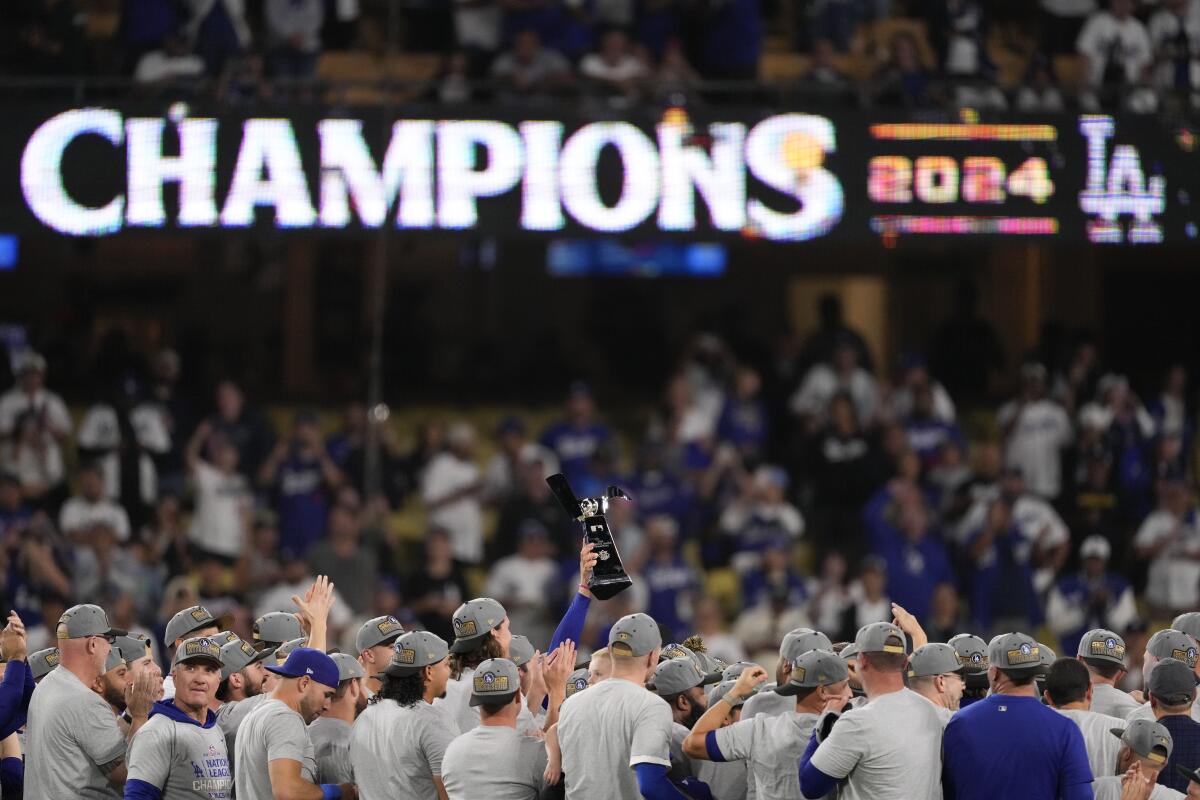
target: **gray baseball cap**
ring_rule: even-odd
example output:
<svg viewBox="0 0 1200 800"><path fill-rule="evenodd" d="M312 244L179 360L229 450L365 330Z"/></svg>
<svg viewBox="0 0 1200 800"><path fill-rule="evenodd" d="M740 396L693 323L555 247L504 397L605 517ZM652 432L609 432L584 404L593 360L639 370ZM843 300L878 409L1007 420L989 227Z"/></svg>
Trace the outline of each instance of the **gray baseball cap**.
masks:
<svg viewBox="0 0 1200 800"><path fill-rule="evenodd" d="M105 662L104 671L106 673L126 664L119 648L114 645L110 649Z"/></svg>
<svg viewBox="0 0 1200 800"><path fill-rule="evenodd" d="M746 669L756 666L753 662L744 661L740 661L726 667L722 674L722 683L735 681Z"/></svg>
<svg viewBox="0 0 1200 800"><path fill-rule="evenodd" d="M533 657L536 651L529 639L523 635L513 635L509 647L509 660L519 668L529 662Z"/></svg>
<svg viewBox="0 0 1200 800"><path fill-rule="evenodd" d="M61 616L56 627L56 638L60 640L84 638L98 636L106 638L111 642L120 636L126 635L127 631L110 627L105 611L98 606L90 604L81 604L69 608Z"/></svg>
<svg viewBox="0 0 1200 800"><path fill-rule="evenodd" d="M725 667L706 653L693 650L684 645L676 643L671 643L663 646L660 652L660 663L677 658L686 658L692 661L704 676L703 685L710 685L720 682Z"/></svg>
<svg viewBox="0 0 1200 800"><path fill-rule="evenodd" d="M1169 730L1160 723L1145 719L1135 719L1127 724L1125 728L1113 728L1109 731L1119 738L1139 756L1158 763L1165 763L1170 757L1173 751L1173 739Z"/></svg>
<svg viewBox="0 0 1200 800"><path fill-rule="evenodd" d="M1077 652L1077 656L1088 661L1093 660L1120 666L1125 666L1126 644L1121 636L1110 630L1099 628L1088 631L1081 639Z"/></svg>
<svg viewBox="0 0 1200 800"><path fill-rule="evenodd" d="M273 662L275 666L279 666L283 664L294 650L307 646L307 637L299 637L283 643L278 646L273 652Z"/></svg>
<svg viewBox="0 0 1200 800"><path fill-rule="evenodd" d="M398 677L408 677L416 674L423 668L440 662L447 657L449 650L446 642L434 634L427 631L412 631L404 634L397 640L390 664L383 672Z"/></svg>
<svg viewBox="0 0 1200 800"><path fill-rule="evenodd" d="M196 661L203 661L211 663L219 669L224 665L221 659L221 649L217 644L207 637L193 637L182 642L176 651L172 664L173 668L181 664Z"/></svg>
<svg viewBox="0 0 1200 800"><path fill-rule="evenodd" d="M1147 690L1165 705L1172 706L1180 706L1194 701L1196 693L1196 682L1192 668L1187 663L1174 658L1169 657L1163 659L1152 668L1147 679Z"/></svg>
<svg viewBox="0 0 1200 800"><path fill-rule="evenodd" d="M574 671L568 678L566 682L565 693L565 697L569 697L589 687L590 671L586 668L582 668Z"/></svg>
<svg viewBox="0 0 1200 800"><path fill-rule="evenodd" d="M237 634L231 631L221 631L208 637L212 641L221 647L235 640L241 641Z"/></svg>
<svg viewBox="0 0 1200 800"><path fill-rule="evenodd" d="M695 654L693 650L681 644L672 642L663 645L660 650L660 661L663 662L673 659L680 658L693 658Z"/></svg>
<svg viewBox="0 0 1200 800"><path fill-rule="evenodd" d="M143 634L129 633L118 637L114 641L114 649L118 649L123 659L128 664L146 657L152 657L153 653L150 639Z"/></svg>
<svg viewBox="0 0 1200 800"><path fill-rule="evenodd" d="M1159 659L1171 658L1188 663L1189 668L1194 668L1197 661L1197 650L1196 646L1187 634L1175 629L1166 629L1156 632L1150 639L1146 647L1146 652Z"/></svg>
<svg viewBox="0 0 1200 800"><path fill-rule="evenodd" d="M709 691L708 698L709 707L711 706L730 692L734 686L737 680L724 680L717 684ZM732 707L736 709L742 707L748 698L748 696L737 700ZM749 695L752 696L757 693L758 689L757 689Z"/></svg>
<svg viewBox="0 0 1200 800"><path fill-rule="evenodd" d="M164 636L167 647L174 646L179 640L188 638L188 634L206 627L213 627L218 625L215 617L203 606L195 605L177 612L166 625Z"/></svg>
<svg viewBox="0 0 1200 800"><path fill-rule="evenodd" d="M903 632L898 626L887 622L878 622L866 625L859 629L855 639L855 643L858 653L878 653L907 654L907 641Z"/></svg>
<svg viewBox="0 0 1200 800"><path fill-rule="evenodd" d="M36 651L28 656L27 662L35 682L44 677L56 668L60 662L60 654L58 648L51 647Z"/></svg>
<svg viewBox="0 0 1200 800"><path fill-rule="evenodd" d="M1194 639L1200 640L1200 612L1186 612L1177 616L1171 624L1171 628L1185 633Z"/></svg>
<svg viewBox="0 0 1200 800"><path fill-rule="evenodd" d="M370 619L361 626L356 636L355 646L358 653L362 652L376 646L393 644L397 638L405 632L403 626L394 616L386 615Z"/></svg>
<svg viewBox="0 0 1200 800"><path fill-rule="evenodd" d="M908 678L923 678L952 673L963 673L965 668L954 647L948 644L936 643L929 643L915 650L909 659Z"/></svg>
<svg viewBox="0 0 1200 800"><path fill-rule="evenodd" d="M804 689L835 684L848 679L849 675L846 661L830 650L811 650L800 655L792 664L792 670L788 683L773 690L779 695L794 696Z"/></svg>
<svg viewBox="0 0 1200 800"><path fill-rule="evenodd" d="M274 656L274 650L257 649L250 643L236 637L220 646L220 656L222 667L222 680L226 680L232 675L255 663L260 662ZM209 640L216 642L217 638L213 637Z"/></svg>
<svg viewBox="0 0 1200 800"><path fill-rule="evenodd" d="M339 683L353 679L365 677L365 670L359 661L354 656L344 653L332 653L330 656L337 666Z"/></svg>
<svg viewBox="0 0 1200 800"><path fill-rule="evenodd" d="M832 642L824 633L808 628L799 628L786 633L782 640L779 651L781 659L793 662L803 653L816 649L832 651Z"/></svg>
<svg viewBox="0 0 1200 800"><path fill-rule="evenodd" d="M656 622L649 616L643 613L634 613L621 618L611 628L608 642L610 652L616 656L631 656L635 657L646 656L661 647L661 636Z"/></svg>
<svg viewBox="0 0 1200 800"><path fill-rule="evenodd" d="M964 668L965 674L979 674L986 673L989 665L988 650L988 645L981 637L967 633L962 633L951 638L947 644L954 648L957 657Z"/></svg>
<svg viewBox="0 0 1200 800"><path fill-rule="evenodd" d="M472 681L472 692L469 702L469 706L478 706L486 703L500 705L511 701L513 696L520 690L520 679L517 666L509 659L486 659L476 668Z"/></svg>
<svg viewBox="0 0 1200 800"><path fill-rule="evenodd" d="M663 697L675 695L702 685L705 676L691 658L682 657L668 660L660 663L645 688Z"/></svg>
<svg viewBox="0 0 1200 800"><path fill-rule="evenodd" d="M1048 646L1043 643L1039 642L1040 668L1043 673L1047 673L1053 664L1057 659L1056 653Z"/></svg>
<svg viewBox="0 0 1200 800"><path fill-rule="evenodd" d="M844 647L839 655L843 660L848 661L856 658L860 652L856 643L851 643Z"/></svg>
<svg viewBox="0 0 1200 800"><path fill-rule="evenodd" d="M1040 670L1042 662L1040 648L1035 639L1023 633L1015 632L995 636L989 646L989 661L991 666L1010 671Z"/></svg>
<svg viewBox="0 0 1200 800"><path fill-rule="evenodd" d="M499 602L491 598L477 598L462 604L453 614L452 623L456 638L450 647L450 651L456 653L466 653L476 648L490 631L500 626L507 617L507 612Z"/></svg>
<svg viewBox="0 0 1200 800"><path fill-rule="evenodd" d="M293 614L285 612L270 612L257 618L253 624L252 633L255 646L260 649L270 649L303 636L303 631L298 618Z"/></svg>

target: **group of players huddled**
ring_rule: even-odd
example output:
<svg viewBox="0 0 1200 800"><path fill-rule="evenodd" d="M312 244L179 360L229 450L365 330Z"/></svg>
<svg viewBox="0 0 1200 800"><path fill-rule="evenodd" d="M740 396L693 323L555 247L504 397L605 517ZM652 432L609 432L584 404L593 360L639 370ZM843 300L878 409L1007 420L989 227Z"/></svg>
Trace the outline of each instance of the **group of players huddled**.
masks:
<svg viewBox="0 0 1200 800"><path fill-rule="evenodd" d="M334 597L332 584L319 577L290 614L270 613L256 620L251 642L225 631L201 605L178 612L165 629L173 660L164 678L144 637L113 629L99 606L80 604L64 612L57 626L58 647L26 655L24 628L15 614L0 634L0 656L7 662L0 688L1 796L43 800L78 798L249 800L533 800L565 795L569 800L754 799L932 800L938 798L1161 800L1200 797L1200 705L1196 701L1199 613L1184 614L1150 639L1144 659L1145 696L1116 689L1127 665L1124 640L1114 632L1096 629L1084 636L1076 657L1060 657L1025 633L1006 633L987 641L967 632L934 644L907 610L894 605L894 621L865 625L852 642L835 643L819 631L797 628L783 637L774 682L759 664L723 664L707 654L699 637L664 645L659 624L643 613L623 617L610 629L608 646L578 665L575 650L592 598L585 585L597 558L588 544L581 551L580 589L544 652L510 629L505 608L490 597L471 600L455 610L452 643L424 630L407 631L391 616L371 619L357 632L356 655L326 651L326 622Z"/></svg>

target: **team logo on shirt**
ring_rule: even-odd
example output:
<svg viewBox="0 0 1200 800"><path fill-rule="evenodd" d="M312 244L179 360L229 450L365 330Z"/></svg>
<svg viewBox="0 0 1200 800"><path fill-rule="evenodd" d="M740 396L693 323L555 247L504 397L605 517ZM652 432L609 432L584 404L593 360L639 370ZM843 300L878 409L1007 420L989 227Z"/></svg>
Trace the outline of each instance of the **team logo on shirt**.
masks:
<svg viewBox="0 0 1200 800"><path fill-rule="evenodd" d="M455 618L453 624L455 629L456 637L461 638L465 638L472 637L477 635L477 626L474 620Z"/></svg>
<svg viewBox="0 0 1200 800"><path fill-rule="evenodd" d="M1015 666L1023 664L1040 663L1040 649L1035 645L1031 645L1027 643L1023 643L1016 649L1011 649L1007 651L1007 657L1009 666Z"/></svg>

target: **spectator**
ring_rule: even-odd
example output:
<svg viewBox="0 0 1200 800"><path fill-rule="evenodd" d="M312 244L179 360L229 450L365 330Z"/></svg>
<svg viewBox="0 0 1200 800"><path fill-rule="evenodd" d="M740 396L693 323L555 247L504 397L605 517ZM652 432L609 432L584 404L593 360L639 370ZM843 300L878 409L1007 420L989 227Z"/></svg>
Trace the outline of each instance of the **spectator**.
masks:
<svg viewBox="0 0 1200 800"><path fill-rule="evenodd" d="M186 79L198 79L204 74L205 66L201 58L190 51L186 39L178 33L172 32L163 38L160 46L147 51L137 60L133 79L140 84L180 84Z"/></svg>
<svg viewBox="0 0 1200 800"><path fill-rule="evenodd" d="M1079 35L1075 49L1086 61L1086 90L1080 95L1080 104L1087 110L1099 110L1102 100L1109 106L1120 99L1119 95L1141 85L1146 78L1153 59L1153 51L1149 35L1144 25L1133 14L1134 0L1109 0L1109 10L1095 13L1087 21Z"/></svg>
<svg viewBox="0 0 1200 800"><path fill-rule="evenodd" d="M475 430L467 423L460 422L452 425L447 434L447 449L437 455L429 462L422 479L422 498L428 510L430 524L450 532L455 559L468 564L478 564L483 558L483 523L480 497L483 487L479 469L474 462L475 442Z"/></svg>
<svg viewBox="0 0 1200 800"><path fill-rule="evenodd" d="M880 68L874 77L872 94L876 103L882 106L921 108L931 106L935 100L935 88L932 81L932 76L922 63L916 41L910 33L901 32L894 35L891 40L889 58Z"/></svg>
<svg viewBox="0 0 1200 800"><path fill-rule="evenodd" d="M1034 587L1031 551L1014 521L1013 509L1008 501L999 499L989 505L983 524L967 539L967 554L972 566L966 582L970 588L972 612L975 622L983 632L996 632L1036 628L1042 620L1040 601Z"/></svg>
<svg viewBox="0 0 1200 800"><path fill-rule="evenodd" d="M707 653L714 658L732 665L746 659L746 652L740 640L726 629L720 607L712 598L701 595L696 598L694 606L694 630L704 641Z"/></svg>
<svg viewBox="0 0 1200 800"><path fill-rule="evenodd" d="M852 97L852 79L842 70L837 61L837 50L833 42L827 38L818 38L813 43L812 51L813 67L806 77L807 82L832 98L839 97L848 98Z"/></svg>
<svg viewBox="0 0 1200 800"><path fill-rule="evenodd" d="M151 52L164 49L164 43L169 37L177 36L180 24L184 21L180 15L182 10L179 4L160 0L121 0L120 20L116 37L123 50L123 73L133 74L145 55Z"/></svg>
<svg viewBox="0 0 1200 800"><path fill-rule="evenodd" d="M437 101L447 105L467 103L475 99L475 91L472 85L469 57L464 51L456 50L445 57L435 90Z"/></svg>
<svg viewBox="0 0 1200 800"><path fill-rule="evenodd" d="M812 477L813 497L815 520L814 530L821 538L823 547L848 547L853 551L864 552L858 518L863 505L871 495L878 473L876 448L872 439L861 430L853 403L848 394L839 393L830 401L827 426L810 443L809 473Z"/></svg>
<svg viewBox="0 0 1200 800"><path fill-rule="evenodd" d="M222 437L213 434L211 424L205 422L197 429L188 447L187 456L195 498L195 508L188 536L194 548L203 553L221 556L231 564L243 551L250 522L252 499L247 479L238 470L239 457L237 448ZM203 459L201 455L206 449L211 455L211 461Z"/></svg>
<svg viewBox="0 0 1200 800"><path fill-rule="evenodd" d="M562 471L571 482L581 481L586 477L591 457L598 448L612 439L611 430L596 418L595 404L590 388L582 382L575 382L569 389L566 405L566 418L548 427L542 434L539 442L557 455Z"/></svg>
<svg viewBox="0 0 1200 800"><path fill-rule="evenodd" d="M489 461L485 470L486 495L489 503L501 505L519 490L521 468L526 464L537 462L546 477L559 471L555 455L547 447L529 440L524 419L511 415L500 422L496 432L498 449Z"/></svg>
<svg viewBox="0 0 1200 800"><path fill-rule="evenodd" d="M454 631L450 624L453 613L469 596L462 567L454 558L449 533L439 528L433 528L426 534L424 546L424 559L420 567L412 572L404 588L404 596L406 603L423 627L444 639L454 639Z"/></svg>
<svg viewBox="0 0 1200 800"><path fill-rule="evenodd" d="M781 538L768 542L763 549L761 566L746 573L742 578L742 607L754 606L775 591L776 587L786 586L788 590L789 604L798 606L804 605L807 599L806 588L800 576L791 566L791 541Z"/></svg>
<svg viewBox="0 0 1200 800"><path fill-rule="evenodd" d="M379 569L377 555L368 547L364 546L360 520L356 509L344 503L337 503L330 510L328 524L328 536L316 542L308 551L307 562L319 565L322 572L336 585L352 612L361 617L368 616L372 610L372 596L378 581Z"/></svg>
<svg viewBox="0 0 1200 800"><path fill-rule="evenodd" d="M773 586L770 593L764 596L757 606L746 608L737 618L734 628L735 634L744 645L752 661L768 663L775 658L776 649L786 633L797 628L811 627L811 621L802 607L793 606L789 603L790 591L786 585Z"/></svg>
<svg viewBox="0 0 1200 800"><path fill-rule="evenodd" d="M757 0L724 0L708 4L708 13L702 24L702 73L706 79L721 81L752 81L757 79L763 39L763 26Z"/></svg>
<svg viewBox="0 0 1200 800"><path fill-rule="evenodd" d="M1100 536L1112 544L1124 545L1125 529L1117 494L1113 489L1112 466L1112 455L1103 448L1096 448L1081 454L1083 481L1072 497L1071 504L1066 510L1068 527L1074 540L1081 541L1092 536Z"/></svg>
<svg viewBox="0 0 1200 800"><path fill-rule="evenodd" d="M737 370L733 390L726 395L718 420L716 433L719 441L733 445L744 460L754 460L762 457L766 451L768 432L767 410L761 396L762 381L757 371L745 365L740 365Z"/></svg>
<svg viewBox="0 0 1200 800"><path fill-rule="evenodd" d="M36 412L25 411L17 418L15 431L9 440L0 440L0 464L7 475L16 483L23 498L35 506L51 511L63 501L66 492L65 469L58 445L51 436L46 433Z"/></svg>
<svg viewBox="0 0 1200 800"><path fill-rule="evenodd" d="M307 561L303 557L290 555L285 549L282 553L283 559L283 567L279 582L261 596L255 606L254 613L256 618L270 612L294 612L296 608L293 597L304 598L307 591L314 584L314 577ZM333 601L328 616L329 633L328 638L330 642L338 640L343 632L350 626L353 620L351 610L339 591L331 585Z"/></svg>
<svg viewBox="0 0 1200 800"><path fill-rule="evenodd" d="M852 641L856 632L867 624L891 620L893 616L891 601L887 594L888 575L886 561L876 556L867 556L860 566L858 578L851 584L849 592L851 602L844 611L835 639Z"/></svg>
<svg viewBox="0 0 1200 800"><path fill-rule="evenodd" d="M31 352L13 361L17 380L16 386L0 396L0 436L13 436L18 418L27 412L32 412L37 419L43 435L51 437L58 447L72 435L73 425L65 403L59 395L45 388L46 360L39 354Z"/></svg>
<svg viewBox="0 0 1200 800"><path fill-rule="evenodd" d="M270 51L270 65L272 76L295 79L307 79L314 75L321 44L320 34L324 19L324 0L265 0L264 13L267 44Z"/></svg>
<svg viewBox="0 0 1200 800"><path fill-rule="evenodd" d="M547 530L535 519L526 519L516 531L503 531L502 535L515 536L518 543L518 551L495 562L488 575L484 591L486 595L499 601L508 613L511 628L524 632L533 641L549 641L553 631L547 615L548 601L561 595L558 567L550 555L550 544Z"/></svg>
<svg viewBox="0 0 1200 800"><path fill-rule="evenodd" d="M1026 75L1017 93L1014 107L1017 111L1025 113L1054 113L1062 111L1064 107L1064 101L1051 65L1044 56L1038 54L1031 59Z"/></svg>
<svg viewBox="0 0 1200 800"><path fill-rule="evenodd" d="M1200 527L1197 523L1197 513L1192 504L1188 487L1179 481L1166 481L1159 488L1159 507L1144 520L1132 541L1137 558L1150 562L1147 579L1146 600L1157 613L1172 615L1193 609L1200 605Z"/></svg>
<svg viewBox="0 0 1200 800"><path fill-rule="evenodd" d="M787 370L790 377L794 378L820 363L833 362L835 350L846 343L853 347L858 364L869 373L874 371L870 352L865 340L856 330L845 323L841 298L832 292L820 296L817 303L818 327L803 343L795 364L798 371Z"/></svg>
<svg viewBox="0 0 1200 800"><path fill-rule="evenodd" d="M1040 364L1030 363L1022 367L1021 391L1018 398L1004 405L998 412L997 421L1004 433L1007 465L1021 472L1029 489L1042 498L1053 501L1060 494L1062 475L1061 451L1072 439L1072 431L1070 421L1061 405L1045 396L1046 368Z"/></svg>
<svg viewBox="0 0 1200 800"><path fill-rule="evenodd" d="M1194 433L1194 424L1192 420L1191 404L1187 401L1188 373L1184 366L1177 364L1171 367L1166 374L1160 394L1148 404L1147 409L1154 421L1155 434L1160 437L1171 436L1179 438L1185 451L1189 449Z"/></svg>
<svg viewBox="0 0 1200 800"><path fill-rule="evenodd" d="M843 618L847 610L855 600L847 580L847 561L839 550L830 549L822 559L819 575L808 580L807 591L809 596L808 611L815 627L822 631L839 632L843 624Z"/></svg>
<svg viewBox="0 0 1200 800"><path fill-rule="evenodd" d="M64 534L78 542L88 542L97 528L103 528L114 536L121 543L129 540L131 531L129 519L124 509L106 496L102 470L98 464L88 463L79 472L79 493L71 498L63 505L59 519L59 525Z"/></svg>
<svg viewBox="0 0 1200 800"><path fill-rule="evenodd" d="M930 641L939 642L948 641L960 632L968 628L969 621L957 589L952 583L939 583L934 590L929 614L922 623L922 627L928 634Z"/></svg>
<svg viewBox="0 0 1200 800"><path fill-rule="evenodd" d="M188 39L192 41L195 52L205 61L207 75L212 76L221 75L228 61L242 53L251 43L251 31L245 17L245 0L184 0L191 14L187 29ZM242 461L250 468L257 465ZM243 446L238 442L239 449Z"/></svg>
<svg viewBox="0 0 1200 800"><path fill-rule="evenodd" d="M870 525L873 551L886 561L888 573L888 591L891 600L903 606L918 619L924 619L929 615L934 593L939 585L945 583L953 584L955 578L945 549L939 538L931 529L926 509L920 499L910 499L899 507L899 517L894 523L878 520Z"/></svg>
<svg viewBox="0 0 1200 800"><path fill-rule="evenodd" d="M945 8L944 27L941 39L946 43L941 65L945 74L955 82L955 102L960 106L983 109L1006 110L1009 105L1003 93L994 83L994 67L987 55L985 45L987 30L984 8L980 0L948 0Z"/></svg>
<svg viewBox="0 0 1200 800"><path fill-rule="evenodd" d="M854 404L858 420L864 427L870 427L875 423L880 405L879 391L875 378L860 365L856 349L851 340L845 340L835 345L831 362L816 364L805 376L799 388L792 396L790 403L791 411L812 427L824 421L830 404L834 396L840 392L846 392Z"/></svg>
<svg viewBox="0 0 1200 800"><path fill-rule="evenodd" d="M510 100L545 100L572 82L571 64L557 51L544 47L537 33L532 30L524 30L515 36L511 50L503 54L492 64L491 73L500 85L501 97Z"/></svg>
<svg viewBox="0 0 1200 800"><path fill-rule="evenodd" d="M951 442L964 450L966 444L961 431L952 421L946 421L937 415L933 390L929 385L917 386L913 393L912 410L903 420L909 444L920 458L924 467L928 469L937 465L943 446Z"/></svg>
<svg viewBox="0 0 1200 800"><path fill-rule="evenodd" d="M184 461L184 451L193 417L188 399L177 389L181 371L180 357L174 350L164 349L155 354L152 360L149 389L146 403L156 411L160 418L162 428L166 430L170 446L166 453L154 454L159 475L160 494L165 492L182 493L186 480L186 467Z"/></svg>
<svg viewBox="0 0 1200 800"><path fill-rule="evenodd" d="M1200 87L1200 6L1193 0L1164 0L1162 7L1151 16L1148 27L1148 32L1156 60L1155 87L1162 92L1189 96ZM1183 369L1177 366L1172 371Z"/></svg>
<svg viewBox="0 0 1200 800"><path fill-rule="evenodd" d="M686 537L690 530L695 503L693 492L686 481L677 477L662 467L662 447L651 442L640 449L636 473L624 483L634 500L638 518L643 521L652 516L666 515L672 518L681 534Z"/></svg>
<svg viewBox="0 0 1200 800"><path fill-rule="evenodd" d="M665 102L677 104L694 92L701 78L688 61L682 45L678 39L672 37L664 45L653 79L656 97Z"/></svg>
<svg viewBox="0 0 1200 800"><path fill-rule="evenodd" d="M722 533L728 537L733 551L732 566L743 574L761 563L761 551L765 546L782 538L789 542L799 538L804 532L804 520L799 510L786 500L787 473L779 467L761 466L752 478L745 480L742 496L725 508L719 523Z"/></svg>
<svg viewBox="0 0 1200 800"><path fill-rule="evenodd" d="M645 63L632 52L628 38L624 31L615 28L606 32L602 37L599 50L584 57L580 64L580 74L591 82L597 91L614 103L620 102L623 107L636 101L641 92L643 82L649 77Z"/></svg>
<svg viewBox="0 0 1200 800"><path fill-rule="evenodd" d="M526 520L534 520L550 533L552 542L558 555L568 555L576 546L578 528L573 520L565 520L563 510L551 493L545 481L545 469L542 462L534 460L521 464L517 475L518 485L517 491L502 504L496 529L503 531L518 531ZM511 554L516 551L516 542L511 537L495 536L489 544L489 557L494 560ZM614 504L613 509L625 509L625 504Z"/></svg>
<svg viewBox="0 0 1200 800"><path fill-rule="evenodd" d="M661 624L676 632L682 632L691 628L693 602L700 585L697 575L680 554L677 525L670 517L660 515L647 519L645 530L645 540L642 551L629 560L628 569L633 572L640 573L648 591L648 601L646 612Z"/></svg>
<svg viewBox="0 0 1200 800"><path fill-rule="evenodd" d="M269 424L257 410L247 407L244 394L239 386L231 380L223 380L216 388L216 411L208 420L213 433L221 434L222 440L231 443L238 451L238 470L248 478L258 474L260 465L272 450L275 436Z"/></svg>
<svg viewBox="0 0 1200 800"><path fill-rule="evenodd" d="M1107 540L1097 535L1084 540L1080 548L1081 569L1078 573L1060 578L1049 594L1047 604L1047 622L1060 639L1062 653L1078 652L1080 638L1089 630L1100 628L1116 631L1124 630L1138 617L1133 590L1125 578L1107 570L1111 548Z"/></svg>
<svg viewBox="0 0 1200 800"><path fill-rule="evenodd" d="M295 418L291 440L280 441L258 470L258 486L272 491L279 516L280 548L299 554L305 553L311 545L324 535L331 495L343 483L343 476L326 451L318 420L314 412L302 412Z"/></svg>
<svg viewBox="0 0 1200 800"><path fill-rule="evenodd" d="M496 0L457 0L454 4L454 23L457 48L465 55L469 74L474 77L484 76L500 45L503 20L502 4Z"/></svg>
<svg viewBox="0 0 1200 800"><path fill-rule="evenodd" d="M930 375L926 362L920 356L909 356L904 359L901 366L899 384L893 389L888 397L888 410L894 419L904 419L913 413L916 393L923 390L930 392L932 405L931 417L940 421L953 424L956 420L956 407L945 387Z"/></svg>

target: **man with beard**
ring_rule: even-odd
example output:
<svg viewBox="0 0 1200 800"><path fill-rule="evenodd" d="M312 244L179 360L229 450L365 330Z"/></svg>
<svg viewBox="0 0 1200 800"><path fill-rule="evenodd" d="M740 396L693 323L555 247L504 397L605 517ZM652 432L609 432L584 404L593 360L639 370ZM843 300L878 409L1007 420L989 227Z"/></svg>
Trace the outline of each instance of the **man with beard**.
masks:
<svg viewBox="0 0 1200 800"><path fill-rule="evenodd" d="M317 778L323 784L350 783L353 779L349 756L349 746L353 723L357 717L367 706L367 696L364 683L365 671L359 661L349 654L335 653L331 656L338 668L339 683L329 708L325 713L309 724L309 736L313 743L317 765Z"/></svg>
<svg viewBox="0 0 1200 800"><path fill-rule="evenodd" d="M235 638L221 646L220 656L222 664L219 684L215 697L223 703L217 711L217 722L226 742L226 751L232 755L235 751L236 734L241 723L266 697L263 693L265 670L262 662L274 653L270 650L258 650L251 643Z"/></svg>
<svg viewBox="0 0 1200 800"><path fill-rule="evenodd" d="M680 784L689 779L695 780L695 773L690 760L684 754L683 744L691 728L707 710L707 699L703 684L705 676L691 659L683 657L669 659L659 664L646 688L660 697L670 706L673 720L669 742L671 755L671 769L668 775L674 783Z"/></svg>
<svg viewBox="0 0 1200 800"><path fill-rule="evenodd" d="M131 744L129 755L129 777L125 789L125 800L161 800L165 796L173 799L200 798L206 800L228 797L232 780L225 740L217 724L217 714L211 709L221 677L221 649L207 637L195 637L182 642L176 650L172 673L176 690L172 699L156 702L149 715L149 720Z"/></svg>
<svg viewBox="0 0 1200 800"><path fill-rule="evenodd" d="M118 647L114 645L110 650L104 665L105 671L97 677L92 686L93 691L100 695L110 707L116 717L120 718L125 712L127 705L127 692L132 685L132 676Z"/></svg>
<svg viewBox="0 0 1200 800"><path fill-rule="evenodd" d="M451 716L433 706L433 700L444 696L451 672L448 644L439 637L427 631L412 631L400 637L390 664L384 671L381 687L354 725L350 749L352 768L363 800L391 800L400 796L417 800L446 800L447 796L441 777L443 757L447 747L458 734Z"/></svg>
<svg viewBox="0 0 1200 800"><path fill-rule="evenodd" d="M327 654L311 648L297 648L282 665L266 667L280 678L272 693L241 725L236 739L235 770L235 791L239 800L271 800L280 796L297 800L356 800L357 793L353 784L323 785L317 783L315 753L306 725L326 711L339 685L337 665Z"/></svg>

